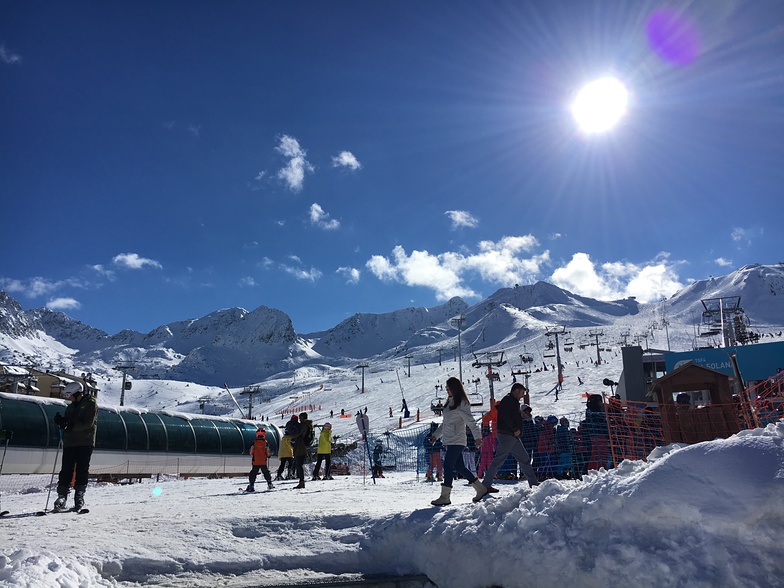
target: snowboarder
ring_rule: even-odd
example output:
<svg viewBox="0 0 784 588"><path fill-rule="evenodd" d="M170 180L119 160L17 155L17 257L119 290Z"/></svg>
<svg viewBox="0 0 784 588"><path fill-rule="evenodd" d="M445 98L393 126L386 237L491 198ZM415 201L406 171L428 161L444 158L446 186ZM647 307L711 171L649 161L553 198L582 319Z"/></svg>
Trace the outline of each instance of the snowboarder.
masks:
<svg viewBox="0 0 784 588"><path fill-rule="evenodd" d="M255 481L260 470L267 483L269 489L273 489L270 471L267 464L270 453L266 438L266 431L261 428L257 430L255 441L249 452L252 458L252 468L249 474L249 484L245 491L250 492L255 492Z"/></svg>
<svg viewBox="0 0 784 588"><path fill-rule="evenodd" d="M75 481L74 510L81 510L84 505L84 497L87 486L90 462L96 438L98 410L97 403L93 396L85 393L82 383L74 381L63 388L63 394L71 400L63 415L57 412L53 420L62 430L62 459L57 488L58 497L54 504L54 510L59 511L65 508L75 470Z"/></svg>

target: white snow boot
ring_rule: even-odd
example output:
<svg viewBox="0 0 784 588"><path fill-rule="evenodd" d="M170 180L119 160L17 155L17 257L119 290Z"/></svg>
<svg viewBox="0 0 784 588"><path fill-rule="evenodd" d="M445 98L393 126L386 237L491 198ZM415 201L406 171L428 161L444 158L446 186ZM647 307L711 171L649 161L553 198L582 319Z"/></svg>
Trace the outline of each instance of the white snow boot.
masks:
<svg viewBox="0 0 784 588"><path fill-rule="evenodd" d="M481 481L477 478L470 484L476 491L476 496L471 500L476 503L480 501L488 492L487 488L483 485Z"/></svg>
<svg viewBox="0 0 784 588"><path fill-rule="evenodd" d="M441 484L441 493L440 497L430 502L435 506L443 506L451 504L450 498L452 487Z"/></svg>

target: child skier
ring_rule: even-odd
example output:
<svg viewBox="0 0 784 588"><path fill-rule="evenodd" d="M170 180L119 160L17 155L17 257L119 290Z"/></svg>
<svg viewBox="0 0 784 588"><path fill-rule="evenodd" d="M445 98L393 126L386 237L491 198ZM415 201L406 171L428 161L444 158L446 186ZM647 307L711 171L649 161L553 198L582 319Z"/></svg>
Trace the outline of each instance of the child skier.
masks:
<svg viewBox="0 0 784 588"><path fill-rule="evenodd" d="M261 471L268 485L268 489L273 489L271 475L267 465L270 452L266 439L266 431L262 428L258 429L254 443L250 450L250 454L252 457L252 468L249 474L249 484L245 490L247 492L254 492L255 488L254 484L260 470Z"/></svg>

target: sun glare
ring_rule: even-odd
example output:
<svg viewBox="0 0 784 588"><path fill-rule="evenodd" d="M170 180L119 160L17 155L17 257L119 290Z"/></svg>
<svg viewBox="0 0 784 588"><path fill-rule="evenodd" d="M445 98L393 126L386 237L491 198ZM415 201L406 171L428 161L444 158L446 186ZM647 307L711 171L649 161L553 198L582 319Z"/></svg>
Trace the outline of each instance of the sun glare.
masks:
<svg viewBox="0 0 784 588"><path fill-rule="evenodd" d="M603 133L613 128L625 114L627 109L628 92L624 84L616 78L606 77L587 83L577 94L571 108L572 114L580 128L583 132L588 134Z"/></svg>

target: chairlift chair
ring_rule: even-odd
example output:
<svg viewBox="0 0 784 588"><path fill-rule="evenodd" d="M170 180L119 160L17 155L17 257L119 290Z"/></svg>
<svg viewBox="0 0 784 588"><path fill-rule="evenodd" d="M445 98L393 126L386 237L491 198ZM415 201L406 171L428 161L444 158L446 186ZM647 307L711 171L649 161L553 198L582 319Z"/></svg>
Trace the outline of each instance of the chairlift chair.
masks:
<svg viewBox="0 0 784 588"><path fill-rule="evenodd" d="M441 397L436 397L431 400L430 407L433 413L440 416L443 412L445 404L445 398Z"/></svg>
<svg viewBox="0 0 784 588"><path fill-rule="evenodd" d="M476 392L472 393L466 393L469 400L470 405L474 407L483 406L484 403L483 394Z"/></svg>

